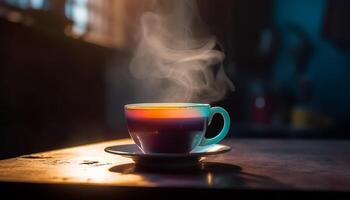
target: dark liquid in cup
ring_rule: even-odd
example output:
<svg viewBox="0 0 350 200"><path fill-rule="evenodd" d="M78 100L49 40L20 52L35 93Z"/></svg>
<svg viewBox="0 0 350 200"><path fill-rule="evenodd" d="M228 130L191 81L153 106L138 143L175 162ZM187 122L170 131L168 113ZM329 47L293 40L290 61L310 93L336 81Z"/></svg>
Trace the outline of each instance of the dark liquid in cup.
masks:
<svg viewBox="0 0 350 200"><path fill-rule="evenodd" d="M145 153L185 153L189 152L196 146L197 146L206 130L207 117L198 117L194 118L166 118L162 119L152 118L127 118L128 128L131 136L137 145L141 147Z"/></svg>

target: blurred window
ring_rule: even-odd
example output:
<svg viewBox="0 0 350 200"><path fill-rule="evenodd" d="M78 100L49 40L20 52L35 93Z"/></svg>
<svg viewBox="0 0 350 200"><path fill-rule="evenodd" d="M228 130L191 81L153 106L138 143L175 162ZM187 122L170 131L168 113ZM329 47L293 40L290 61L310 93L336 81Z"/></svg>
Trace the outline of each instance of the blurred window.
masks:
<svg viewBox="0 0 350 200"><path fill-rule="evenodd" d="M13 6L23 9L33 8L34 9L43 9L45 6L45 0L5 0L6 3Z"/></svg>
<svg viewBox="0 0 350 200"><path fill-rule="evenodd" d="M87 27L89 18L88 17L88 7L87 0L67 0L66 2L65 9L65 13L68 18L72 20L74 24L73 27L73 32L78 35L80 35L86 32Z"/></svg>
<svg viewBox="0 0 350 200"><path fill-rule="evenodd" d="M31 7L34 9L42 9L45 7L45 3L44 0L33 0L29 1L31 2Z"/></svg>
<svg viewBox="0 0 350 200"><path fill-rule="evenodd" d="M4 6L3 11L11 14L16 12L16 15L21 15L21 19L15 20L9 20L18 22L26 18L32 18L28 21L36 21L34 24L42 30L47 30L56 33L63 33L67 36L82 39L86 41L108 47L119 48L125 48L131 46L129 43L133 38L137 28L140 15L151 6L151 0L145 0L141 1L137 0L0 0L0 2L4 2L8 7Z"/></svg>

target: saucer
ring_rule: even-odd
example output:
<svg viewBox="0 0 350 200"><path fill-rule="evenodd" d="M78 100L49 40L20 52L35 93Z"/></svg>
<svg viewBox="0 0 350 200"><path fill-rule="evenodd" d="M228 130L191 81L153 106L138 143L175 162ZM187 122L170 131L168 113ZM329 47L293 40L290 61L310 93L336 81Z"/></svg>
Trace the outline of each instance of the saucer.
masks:
<svg viewBox="0 0 350 200"><path fill-rule="evenodd" d="M141 167L163 169L173 169L193 167L197 166L202 159L207 156L221 154L229 151L232 149L228 145L216 144L204 146L199 146L190 152L182 154L174 153L143 153L136 144L125 144L123 145L117 145L104 148L105 152L106 152L130 158L134 161L137 166Z"/></svg>

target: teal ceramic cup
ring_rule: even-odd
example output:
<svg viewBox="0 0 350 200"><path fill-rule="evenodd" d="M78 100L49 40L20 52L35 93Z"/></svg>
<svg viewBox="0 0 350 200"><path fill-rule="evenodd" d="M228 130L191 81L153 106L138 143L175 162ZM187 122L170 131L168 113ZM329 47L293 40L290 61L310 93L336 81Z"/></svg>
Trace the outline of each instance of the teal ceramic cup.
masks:
<svg viewBox="0 0 350 200"><path fill-rule="evenodd" d="M230 128L230 117L227 111L220 107L212 107L208 104L186 103L144 103L140 104L131 104L125 105L125 113L129 134L134 141L144 153L190 153L195 147L216 144L226 137ZM217 135L212 138L206 138L205 135L207 128L210 124L215 114L219 114L223 117L224 123L222 130Z"/></svg>

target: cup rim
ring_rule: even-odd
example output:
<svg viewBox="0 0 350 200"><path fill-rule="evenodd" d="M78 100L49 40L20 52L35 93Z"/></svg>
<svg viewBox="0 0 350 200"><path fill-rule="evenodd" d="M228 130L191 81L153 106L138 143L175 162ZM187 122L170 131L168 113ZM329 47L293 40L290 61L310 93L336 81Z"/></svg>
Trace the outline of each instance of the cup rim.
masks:
<svg viewBox="0 0 350 200"><path fill-rule="evenodd" d="M175 109L181 108L185 108L204 107L210 107L210 104L200 103L176 103L172 102L170 103L143 103L127 104L123 107L126 109L166 109L177 108Z"/></svg>

